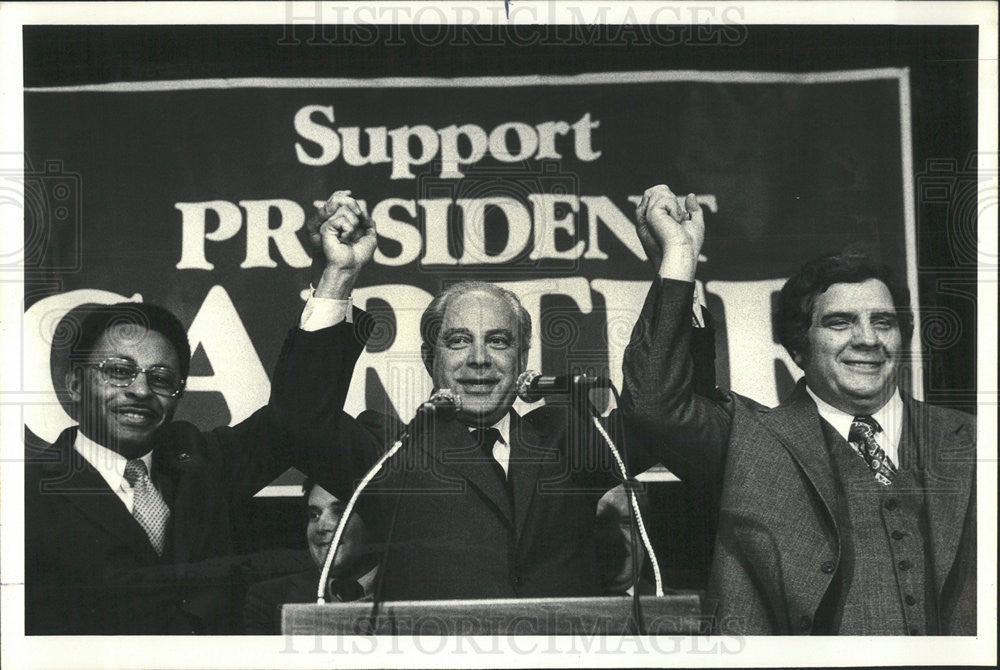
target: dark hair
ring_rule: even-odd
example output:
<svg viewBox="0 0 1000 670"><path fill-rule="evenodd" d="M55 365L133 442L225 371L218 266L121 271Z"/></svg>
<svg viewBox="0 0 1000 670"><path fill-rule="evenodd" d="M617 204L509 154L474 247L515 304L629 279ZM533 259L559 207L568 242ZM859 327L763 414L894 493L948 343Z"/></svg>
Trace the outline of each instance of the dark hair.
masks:
<svg viewBox="0 0 1000 670"><path fill-rule="evenodd" d="M302 489L301 506L302 512L307 520L309 517L309 499L313 488L319 485L315 479L307 476L302 483Z"/></svg>
<svg viewBox="0 0 1000 670"><path fill-rule="evenodd" d="M787 281L780 291L775 319L775 324L778 340L795 360L797 354L808 354L808 331L810 327L816 298L834 284L843 283L859 283L871 279L879 280L887 286L895 307L904 345L909 342L914 328L909 291L905 285L898 281L888 266L879 263L865 252L849 248L838 253L826 254L807 263Z"/></svg>
<svg viewBox="0 0 1000 670"><path fill-rule="evenodd" d="M452 300L468 293L481 292L495 296L507 302L515 312L518 322L518 341L522 354L530 348L532 325L530 316L514 293L491 283L476 281L463 281L450 286L435 296L423 313L420 322L420 332L423 343L433 349L437 340L447 307Z"/></svg>
<svg viewBox="0 0 1000 670"><path fill-rule="evenodd" d="M303 481L301 486L302 494L301 500L302 502L302 508L307 514L309 509L309 499L314 489L318 487L324 491L330 493L317 480L309 476L306 476ZM346 505L347 500L342 500L338 497L331 494L338 502Z"/></svg>
<svg viewBox="0 0 1000 670"><path fill-rule="evenodd" d="M308 499L311 493L313 488L319 484L315 479L307 476L302 483L302 492L304 504L308 506Z"/></svg>
<svg viewBox="0 0 1000 670"><path fill-rule="evenodd" d="M89 359L102 335L110 329L122 326L129 328L140 328L160 333L172 344L178 357L181 378L186 379L189 372L191 353L186 331L176 316L168 310L155 304L136 302L123 302L110 305L96 305L89 309L80 324L78 337L69 350L71 364L79 364Z"/></svg>

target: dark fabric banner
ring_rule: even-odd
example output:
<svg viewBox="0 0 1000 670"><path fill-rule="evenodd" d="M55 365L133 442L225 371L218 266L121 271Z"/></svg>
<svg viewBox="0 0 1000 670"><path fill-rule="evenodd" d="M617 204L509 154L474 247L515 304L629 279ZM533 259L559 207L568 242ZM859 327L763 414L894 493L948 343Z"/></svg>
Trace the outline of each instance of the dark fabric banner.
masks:
<svg viewBox="0 0 1000 670"><path fill-rule="evenodd" d="M174 311L186 325L195 355L187 395L178 416L205 427L241 420L267 399L270 373L286 330L296 323L311 274L303 222L333 190L348 189L365 201L379 228L379 250L355 294L355 303L376 313L380 325L357 369L347 409L390 408L406 419L431 388L419 357L418 318L432 295L450 282L469 278L502 283L521 295L536 325L529 367L556 374L577 370L621 378L620 359L652 274L633 230L634 207L645 188L663 182L679 193L695 192L706 210L707 238L699 271L719 332L719 383L773 405L801 373L773 340L770 316L773 293L806 258L853 243L866 244L908 279L916 297L910 153L908 71L892 69L809 74L662 72L468 79L307 80L263 79L131 83L29 90L25 93L25 146L34 190L27 207L25 236L27 369L46 370L58 319L77 304L133 299L159 303ZM48 441L71 421L51 394L59 387L43 374L30 382L46 401L24 410L27 428Z"/></svg>

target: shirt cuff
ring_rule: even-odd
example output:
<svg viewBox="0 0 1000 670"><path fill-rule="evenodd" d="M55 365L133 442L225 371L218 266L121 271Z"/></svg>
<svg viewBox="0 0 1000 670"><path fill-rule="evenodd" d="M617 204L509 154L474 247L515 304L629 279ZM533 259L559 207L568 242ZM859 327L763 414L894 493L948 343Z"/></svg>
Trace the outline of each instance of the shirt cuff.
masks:
<svg viewBox="0 0 1000 670"><path fill-rule="evenodd" d="M707 309L707 302L704 294L702 282L695 282L693 303L692 324L695 328L706 328L703 311Z"/></svg>
<svg viewBox="0 0 1000 670"><path fill-rule="evenodd" d="M307 301L300 318L299 327L305 331L315 331L335 325L345 321L352 323L352 296L345 299L333 299L316 297L313 292Z"/></svg>

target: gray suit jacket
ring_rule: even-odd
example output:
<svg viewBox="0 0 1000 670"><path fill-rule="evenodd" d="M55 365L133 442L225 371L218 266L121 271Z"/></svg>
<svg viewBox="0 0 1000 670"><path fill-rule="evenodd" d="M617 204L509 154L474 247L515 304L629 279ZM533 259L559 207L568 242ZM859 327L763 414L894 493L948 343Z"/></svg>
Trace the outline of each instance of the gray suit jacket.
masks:
<svg viewBox="0 0 1000 670"><path fill-rule="evenodd" d="M816 406L801 384L787 401L772 410L732 392L708 400L691 392L690 332L691 284L666 280L653 285L626 357L623 407L641 431L665 441L664 463L683 480L709 484L719 495L720 517L707 601L716 632L724 634L785 634L826 632L821 604L837 573L822 569L824 565L839 565L839 530L837 526L835 482ZM912 432L924 478L931 559L942 633L971 635L976 633L976 573L975 428L972 416L906 399L906 425Z"/></svg>

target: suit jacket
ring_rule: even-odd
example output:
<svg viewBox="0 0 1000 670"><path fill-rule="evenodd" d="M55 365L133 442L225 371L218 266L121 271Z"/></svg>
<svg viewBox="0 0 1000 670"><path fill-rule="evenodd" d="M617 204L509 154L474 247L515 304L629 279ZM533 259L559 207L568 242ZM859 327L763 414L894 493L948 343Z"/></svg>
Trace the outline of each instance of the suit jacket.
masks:
<svg viewBox="0 0 1000 670"><path fill-rule="evenodd" d="M392 458L360 498L358 510L377 543L389 541L388 559L382 563L385 600L575 596L601 595L595 562L594 529L597 502L604 492L622 481L615 473L612 459L590 423L579 419L570 407L545 406L522 417L511 413L510 493L464 425L452 420L434 420L417 431L412 441ZM362 312L356 310L355 325L344 323L317 332L297 332L302 346L316 352L317 366L298 380L317 400L302 404L295 426L318 426L302 438L326 446L336 456L337 464L320 483L344 500L376 460L388 450L402 428L398 422L370 409L354 419L328 399L330 387L348 384L354 359L360 352L368 332Z"/></svg>
<svg viewBox="0 0 1000 670"><path fill-rule="evenodd" d="M153 480L171 510L164 556L158 557L141 527L100 475L73 447L77 429L67 429L48 450L27 454L25 502L26 634L153 634L238 632L241 626L242 585L253 578L257 567L251 557L232 557L231 512L292 465L308 473L331 467L326 455L291 440L283 427L281 407L302 402L294 382L301 369L311 364L311 352L294 349L286 340L274 375L271 403L236 426L202 432L186 422L166 424L153 438Z"/></svg>
<svg viewBox="0 0 1000 670"><path fill-rule="evenodd" d="M320 575L320 569L314 565L307 570L254 584L248 589L244 611L244 633L256 635L276 635L281 633L282 606L291 603L314 603ZM362 588L360 601L369 596L377 570L373 569L357 578L358 584ZM331 599L327 602L336 602Z"/></svg>
<svg viewBox="0 0 1000 670"><path fill-rule="evenodd" d="M839 566L840 538L837 525L835 481L816 407L801 382L790 398L773 410L732 392L709 400L691 393L690 324L683 316L690 310L691 284L664 280L651 289L625 361L625 391L622 403L641 431L666 439L665 464L682 479L706 483L719 493L720 517L707 600L717 633L730 634L824 633L823 600L838 574L828 566ZM974 420L967 415L904 398L907 429L913 432L924 479L931 563L942 634L976 634L976 549L975 448Z"/></svg>

